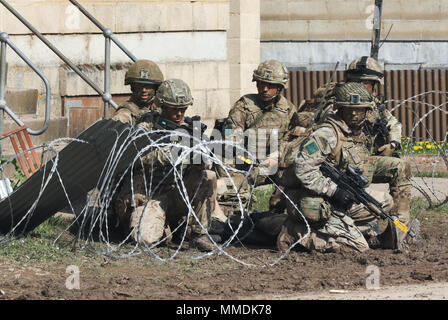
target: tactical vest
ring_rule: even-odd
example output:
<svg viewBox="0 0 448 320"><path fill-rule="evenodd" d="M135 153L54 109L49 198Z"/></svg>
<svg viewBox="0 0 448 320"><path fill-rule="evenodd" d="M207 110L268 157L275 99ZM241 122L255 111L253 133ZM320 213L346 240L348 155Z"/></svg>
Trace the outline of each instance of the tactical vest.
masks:
<svg viewBox="0 0 448 320"><path fill-rule="evenodd" d="M140 108L136 103L131 100L127 100L123 105L120 105L116 111L120 110L121 109L126 109L130 111L132 116L133 121L132 125L135 125L141 116L150 111L156 110L155 106L152 104L147 107L143 108Z"/></svg>
<svg viewBox="0 0 448 320"><path fill-rule="evenodd" d="M337 144L330 155L328 160L336 165L337 168L345 171L348 165L349 165L355 168L359 168L363 170L363 174L368 180L371 183L374 171L374 165L372 162L370 155L370 151L367 146L371 143L370 139L362 133L358 136L349 136L344 133L337 122L329 118L328 121L318 127L331 127L336 132L337 140Z"/></svg>
<svg viewBox="0 0 448 320"><path fill-rule="evenodd" d="M288 132L288 140L286 140L281 144L279 152L279 161L278 170L274 177L275 182L282 186L292 188L297 188L301 186L300 180L296 177L293 164L296 157L299 151L304 140L309 136L313 129L306 130L305 128L300 128L303 130L297 130Z"/></svg>
<svg viewBox="0 0 448 320"><path fill-rule="evenodd" d="M171 143L168 145L155 147L149 150L149 152L141 158L141 159L147 179L151 179L154 186L163 180L163 186L175 186L175 176L173 172L171 163L169 159L175 162L173 157L180 156L183 149L176 146L182 142L181 137L174 135L172 137L168 135L172 141L165 140L158 137L152 137L161 143ZM161 127L159 123L161 116L157 111L143 113L137 122L144 123L143 127L147 130L170 130L169 128ZM186 157L182 163L179 163L176 169L185 175L189 169L192 160L190 156ZM140 161L136 167L137 172L141 174ZM178 125L186 125L186 122L182 122Z"/></svg>
<svg viewBox="0 0 448 320"><path fill-rule="evenodd" d="M300 182L295 175L293 163L305 139L314 131L323 127L329 127L336 132L337 139L337 143L329 157L329 161L336 164L337 168L345 171L348 165L355 168L359 168L363 169L363 175L368 179L370 184L373 176L374 166L371 161L370 154L368 147L371 142L371 140L363 135L359 136L349 136L345 135L335 120L328 119L328 121L315 127L311 130L304 130L301 132L292 133L293 139L282 146L280 154L279 169L275 178L277 183L285 187L296 188L300 188Z"/></svg>
<svg viewBox="0 0 448 320"><path fill-rule="evenodd" d="M282 139L289 129L290 122L291 104L282 96L272 105L265 110L260 107L256 94L250 94L244 96L239 100L243 102L243 107L247 116L245 125L246 130L251 129L257 132L257 136L255 141L257 145L257 149L266 146L266 155L273 151L270 150L270 141L273 130L277 131L278 143L280 139ZM266 130L264 135L260 129L261 129Z"/></svg>

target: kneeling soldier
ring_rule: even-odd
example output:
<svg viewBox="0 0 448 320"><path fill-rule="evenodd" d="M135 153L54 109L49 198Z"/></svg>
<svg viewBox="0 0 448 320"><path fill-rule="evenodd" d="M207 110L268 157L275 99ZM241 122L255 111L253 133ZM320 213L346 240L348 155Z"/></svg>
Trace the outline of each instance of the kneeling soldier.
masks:
<svg viewBox="0 0 448 320"><path fill-rule="evenodd" d="M115 209L119 216L120 224L132 231L132 237L136 242L150 246L161 240L164 234L169 237L173 228L177 228L179 224L188 222L190 229L190 244L198 249L208 251L213 250L214 246L206 234L209 227L210 217L216 202L216 176L214 172L207 169L207 165L202 161L197 164L191 162L189 157L175 166L176 161L173 149L182 150L177 144L166 143L164 139L162 145L153 148L139 160L134 169L133 174L126 177L118 193ZM193 98L187 84L179 79L171 79L163 82L157 91L155 103L162 110L161 114L154 111L148 113L140 118L137 126L149 131L162 129L171 130L183 126L188 126L184 121L185 112L188 106L193 104ZM186 193L180 189L185 185Z"/></svg>
<svg viewBox="0 0 448 320"><path fill-rule="evenodd" d="M288 202L288 216L277 239L277 244L280 250L287 250L292 244L301 239L300 244L307 249L323 252L336 251L343 247L354 249L361 252L369 250L369 245L363 233L371 232L371 226L376 224L377 220L376 216L370 213L366 209L354 204L354 200L345 190L338 187L336 183L322 173L321 167L324 162L335 168L344 171L350 166L357 169L361 169L368 183L372 182L373 174L380 172L376 167L381 165L377 163L378 159L370 156L368 137L362 132L362 126L367 110L373 107L373 97L363 85L359 83L352 82L338 85L334 88L336 113L328 114L323 123L312 132L309 137L302 142L293 163L293 171L297 179L296 186L287 188L286 193L295 203ZM395 176L391 177L390 183L398 188L398 194L404 194L408 188L404 182L407 173L395 166L394 172ZM391 237L390 232L397 236L396 229L386 231L386 234L377 236L381 240L390 242L384 245L401 249L406 237ZM403 222L407 222L407 216L401 209L394 213L400 218L406 216ZM391 207L391 201L390 197L383 202L386 209ZM308 224L311 229L308 233Z"/></svg>

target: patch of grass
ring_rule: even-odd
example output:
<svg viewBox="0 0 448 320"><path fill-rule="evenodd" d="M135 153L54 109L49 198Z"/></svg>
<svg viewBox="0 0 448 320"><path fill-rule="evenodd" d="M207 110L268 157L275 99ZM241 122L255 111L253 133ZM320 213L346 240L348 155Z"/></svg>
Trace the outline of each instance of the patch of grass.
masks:
<svg viewBox="0 0 448 320"><path fill-rule="evenodd" d="M412 218L416 218L422 221L431 221L431 216L438 215L445 215L448 221L448 202L442 205L435 208L429 208L428 201L423 198L413 198L411 201L411 207L410 214ZM440 221L440 219L436 219L435 221Z"/></svg>
<svg viewBox="0 0 448 320"><path fill-rule="evenodd" d="M268 211L269 209L269 201L271 196L275 190L275 188L273 185L269 185L269 186L261 188L257 188L254 190L254 194L256 197L257 201L253 203L252 207L253 211L255 209L263 212L264 211Z"/></svg>
<svg viewBox="0 0 448 320"><path fill-rule="evenodd" d="M443 178L448 178L448 172L444 172L436 171L435 172L431 171L423 171L421 172L417 172L413 173L413 176L416 177L426 177Z"/></svg>
<svg viewBox="0 0 448 320"><path fill-rule="evenodd" d="M56 243L53 241L66 229L70 222L59 217L51 217L27 235L18 238L4 239L0 245L0 258L14 262L18 262L22 263L27 262L39 263L58 262L76 259L76 254L72 249L71 242L75 237L67 232L63 233Z"/></svg>

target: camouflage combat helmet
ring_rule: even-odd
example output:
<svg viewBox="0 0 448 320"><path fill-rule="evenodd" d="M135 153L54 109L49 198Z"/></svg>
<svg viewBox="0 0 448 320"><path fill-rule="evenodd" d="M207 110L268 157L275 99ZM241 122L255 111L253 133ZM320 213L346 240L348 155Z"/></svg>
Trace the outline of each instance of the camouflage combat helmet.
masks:
<svg viewBox="0 0 448 320"><path fill-rule="evenodd" d="M364 85L358 82L349 82L337 84L334 90L334 94L335 102L336 107L349 108L349 107L364 108L372 108L374 103L372 94L364 86Z"/></svg>
<svg viewBox="0 0 448 320"><path fill-rule="evenodd" d="M192 104L194 100L191 94L190 88L183 80L179 79L170 79L163 82L159 87L156 94L155 104L159 107L167 106L177 108L185 108Z"/></svg>
<svg viewBox="0 0 448 320"><path fill-rule="evenodd" d="M148 60L138 60L131 65L125 75L125 85L133 83L139 83L160 85L164 79L163 74L157 64L152 61Z"/></svg>
<svg viewBox="0 0 448 320"><path fill-rule="evenodd" d="M259 64L258 68L253 72L253 77L252 81L261 81L269 83L278 84L282 86L282 87L286 89L289 78L288 70L283 64L278 61L274 60L268 60Z"/></svg>
<svg viewBox="0 0 448 320"><path fill-rule="evenodd" d="M349 64L345 73L346 75L346 79L349 80L359 81L366 80L375 81L382 85L384 84L384 74L382 69L377 61L373 58L367 56L363 56L356 59Z"/></svg>

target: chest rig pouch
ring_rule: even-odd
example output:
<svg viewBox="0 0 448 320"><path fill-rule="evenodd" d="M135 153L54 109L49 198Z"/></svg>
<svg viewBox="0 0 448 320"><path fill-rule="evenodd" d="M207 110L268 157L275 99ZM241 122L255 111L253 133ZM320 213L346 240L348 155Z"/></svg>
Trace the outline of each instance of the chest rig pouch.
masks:
<svg viewBox="0 0 448 320"><path fill-rule="evenodd" d="M363 174L368 180L370 185L372 180L374 169L374 165L367 145L369 140L361 136L346 136L338 126L330 122L331 125L335 131L337 136L337 144L330 156L330 160L335 163L338 168L345 171L349 164L354 168L358 168L363 170Z"/></svg>

